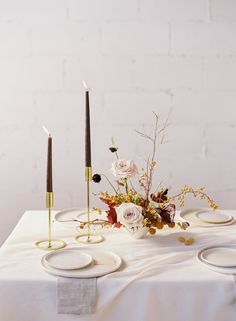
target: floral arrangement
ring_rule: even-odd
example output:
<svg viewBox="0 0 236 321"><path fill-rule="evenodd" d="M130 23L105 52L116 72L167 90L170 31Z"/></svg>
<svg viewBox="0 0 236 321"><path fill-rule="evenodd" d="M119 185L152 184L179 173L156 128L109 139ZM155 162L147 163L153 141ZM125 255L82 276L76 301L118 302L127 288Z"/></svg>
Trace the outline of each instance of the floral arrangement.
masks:
<svg viewBox="0 0 236 321"><path fill-rule="evenodd" d="M154 192L152 192L153 184L153 177L157 164L155 160L157 146L158 142L162 145L164 138L165 130L167 126L167 119L164 125L159 128L159 117L155 114L155 124L153 137L138 131L137 133L152 143L152 153L146 161L146 166L140 172L137 166L133 160L126 160L119 157L118 150L113 138L110 150L115 156L116 160L112 163L111 172L115 178L115 186L105 174L97 174L93 175L93 181L99 183L104 176L113 192L104 191L99 194L100 199L108 206L107 217L109 223L118 228L124 226L129 230L134 232L141 227L145 227L151 234L155 234L157 229L161 229L165 226L172 228L177 225L182 229L186 229L190 223L187 222L175 221L176 201L180 207L184 206L186 194L191 194L195 197L207 201L209 205L213 210L217 209L217 205L211 197L206 194L204 186L196 189L185 185L176 196L169 196L168 189L159 184ZM135 179L138 184L138 191L135 185Z"/></svg>

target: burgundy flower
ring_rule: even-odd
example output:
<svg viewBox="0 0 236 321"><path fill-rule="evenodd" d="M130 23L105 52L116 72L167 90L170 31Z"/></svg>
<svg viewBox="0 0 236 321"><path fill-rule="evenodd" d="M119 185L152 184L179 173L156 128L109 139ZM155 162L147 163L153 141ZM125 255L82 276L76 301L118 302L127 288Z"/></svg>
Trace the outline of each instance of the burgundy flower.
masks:
<svg viewBox="0 0 236 321"><path fill-rule="evenodd" d="M174 204L170 204L164 208L157 208L157 211L158 213L161 217L164 222L169 223L173 222L174 220L175 212L176 208Z"/></svg>
<svg viewBox="0 0 236 321"><path fill-rule="evenodd" d="M122 226L120 222L117 221L117 214L115 209L114 208L110 208L107 212L106 210L108 220L112 225L113 223L116 228L120 228Z"/></svg>
<svg viewBox="0 0 236 321"><path fill-rule="evenodd" d="M167 197L168 189L164 190L163 192L159 192L156 194L151 194L151 199L155 202L159 203L163 203L163 202L167 201Z"/></svg>
<svg viewBox="0 0 236 321"><path fill-rule="evenodd" d="M119 222L117 222L113 225L117 228L119 228L123 225Z"/></svg>
<svg viewBox="0 0 236 321"><path fill-rule="evenodd" d="M108 221L112 224L118 223L117 222L117 214L115 209L114 208L110 208L107 212L106 210Z"/></svg>

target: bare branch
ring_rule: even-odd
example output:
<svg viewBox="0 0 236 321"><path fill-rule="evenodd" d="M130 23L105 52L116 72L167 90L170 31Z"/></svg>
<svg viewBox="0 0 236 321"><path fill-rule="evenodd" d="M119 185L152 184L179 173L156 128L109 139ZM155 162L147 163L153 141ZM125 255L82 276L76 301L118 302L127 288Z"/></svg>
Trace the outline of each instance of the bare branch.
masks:
<svg viewBox="0 0 236 321"><path fill-rule="evenodd" d="M165 129L169 126L168 122L171 114L172 112L172 108L170 108L170 109L165 122L163 127L164 131L163 129L163 135L161 140L161 144L163 144L164 139L165 135Z"/></svg>
<svg viewBox="0 0 236 321"><path fill-rule="evenodd" d="M146 205L144 206L148 207L149 200L149 196L152 186L153 176L155 165L155 159L157 148L157 141L158 137L162 134L162 136L160 139L160 144L162 144L164 140L165 135L165 131L169 124L168 123L170 115L170 111L162 127L160 129L159 126L159 117L154 111L153 113L155 117L154 131L153 136L150 136L146 134L136 130L136 132L144 138L145 138L151 141L153 146L152 153L148 160L146 164L147 183L145 187L146 195Z"/></svg>
<svg viewBox="0 0 236 321"><path fill-rule="evenodd" d="M144 138L151 140L153 143L153 138L144 133L141 132L137 130L135 130L135 132L142 136Z"/></svg>

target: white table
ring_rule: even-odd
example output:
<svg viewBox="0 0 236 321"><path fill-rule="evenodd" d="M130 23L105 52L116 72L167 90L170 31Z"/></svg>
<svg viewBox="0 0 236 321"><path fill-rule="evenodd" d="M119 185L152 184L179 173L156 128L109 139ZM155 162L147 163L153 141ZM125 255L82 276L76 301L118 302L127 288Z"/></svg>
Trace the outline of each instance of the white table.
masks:
<svg viewBox="0 0 236 321"><path fill-rule="evenodd" d="M47 227L47 213L43 211L28 211L23 216L10 236L0 250L0 321L115 321L218 321L236 321L236 286L234 276L221 274L209 270L197 262L196 255L197 251L206 246L225 243L230 244L236 244L236 225L210 228L190 228L187 233L177 228L161 230L158 235L140 240L133 240L124 230L104 231L106 241L92 247L112 250L121 256L126 263L124 268L114 273L98 279L98 297L95 315L61 315L57 314L56 302L57 298L57 278L46 273L40 265L40 261L45 252L34 247L34 242L46 236ZM55 237L61 238L71 245L83 246L74 241L75 232L56 222L53 228ZM193 246L185 246L176 240L179 235L191 235L197 240Z"/></svg>

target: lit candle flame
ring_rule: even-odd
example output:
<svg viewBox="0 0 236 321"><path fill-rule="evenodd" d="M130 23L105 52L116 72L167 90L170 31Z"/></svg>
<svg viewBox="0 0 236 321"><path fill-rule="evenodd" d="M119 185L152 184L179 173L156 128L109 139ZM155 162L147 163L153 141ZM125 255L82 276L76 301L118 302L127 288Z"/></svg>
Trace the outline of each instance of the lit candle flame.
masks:
<svg viewBox="0 0 236 321"><path fill-rule="evenodd" d="M83 79L83 85L86 90L87 91L88 91L88 87L85 81Z"/></svg>
<svg viewBox="0 0 236 321"><path fill-rule="evenodd" d="M48 136L52 136L51 135L48 129L44 126L42 127L45 132Z"/></svg>

